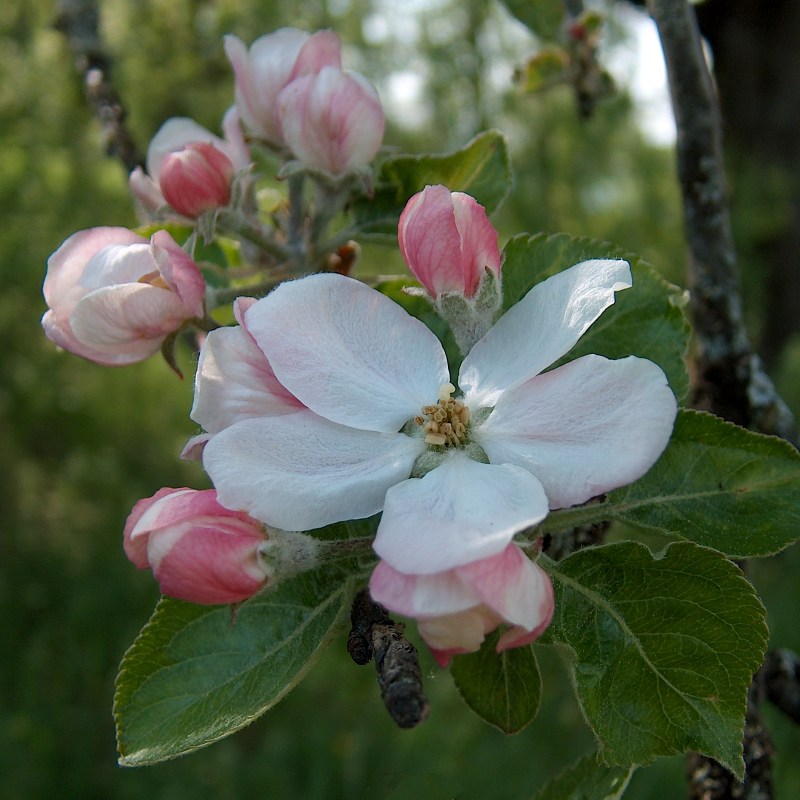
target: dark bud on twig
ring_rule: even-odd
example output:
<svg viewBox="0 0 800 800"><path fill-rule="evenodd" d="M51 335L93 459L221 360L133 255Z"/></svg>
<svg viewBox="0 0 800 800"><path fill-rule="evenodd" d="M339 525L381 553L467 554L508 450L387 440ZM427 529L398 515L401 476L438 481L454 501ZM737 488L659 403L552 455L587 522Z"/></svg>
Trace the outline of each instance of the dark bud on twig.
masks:
<svg viewBox="0 0 800 800"><path fill-rule="evenodd" d="M351 630L348 638L347 649L355 664L364 665L374 658L383 702L393 720L402 728L412 728L428 717L429 705L422 686L422 676L416 649L404 636L404 625L393 621L384 607L374 602L365 587L355 595L351 610Z"/></svg>

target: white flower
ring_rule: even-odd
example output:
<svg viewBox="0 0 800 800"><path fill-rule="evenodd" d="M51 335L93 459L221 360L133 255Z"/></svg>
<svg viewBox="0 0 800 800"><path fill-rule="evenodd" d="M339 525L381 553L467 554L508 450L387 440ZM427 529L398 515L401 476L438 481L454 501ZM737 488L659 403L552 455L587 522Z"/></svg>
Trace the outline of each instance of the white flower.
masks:
<svg viewBox="0 0 800 800"><path fill-rule="evenodd" d="M227 416L224 428L217 423L203 454L221 503L284 530L309 530L342 520L364 518L383 511L374 546L376 553L397 571L418 576L441 572L503 552L516 532L542 521L550 509L573 505L639 478L655 462L670 438L677 402L659 366L635 356L614 361L590 354L544 374L543 370L566 353L614 300L614 293L631 285L630 268L624 260L585 261L540 283L498 321L463 360L458 379L463 396L453 399L445 353L434 333L387 297L355 280L329 273L285 283L245 311L246 330L280 382L305 408L288 413ZM198 374L197 391L205 394L205 378Z"/></svg>

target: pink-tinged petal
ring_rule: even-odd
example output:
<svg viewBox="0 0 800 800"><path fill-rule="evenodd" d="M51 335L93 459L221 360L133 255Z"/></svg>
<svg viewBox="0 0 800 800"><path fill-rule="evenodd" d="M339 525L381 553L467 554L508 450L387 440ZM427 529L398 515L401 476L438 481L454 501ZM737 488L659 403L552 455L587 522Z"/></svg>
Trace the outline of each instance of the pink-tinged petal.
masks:
<svg viewBox="0 0 800 800"><path fill-rule="evenodd" d="M211 434L203 433L192 437L187 441L182 450L179 457L183 460L190 461L198 461L202 460L202 456L205 446L211 437Z"/></svg>
<svg viewBox="0 0 800 800"><path fill-rule="evenodd" d="M200 142L212 145L224 153L228 152L228 146L226 142L192 119L184 117L175 117L167 120L155 135L148 146L146 162L147 172L154 181L160 182L160 174L161 162L168 154L182 149L188 144Z"/></svg>
<svg viewBox="0 0 800 800"><path fill-rule="evenodd" d="M460 579L473 590L484 604L502 617L504 621L522 629L527 633L542 629L549 623L553 609L553 592L551 580L545 571L529 559L519 547L512 544L497 556L468 564L455 570Z"/></svg>
<svg viewBox="0 0 800 800"><path fill-rule="evenodd" d="M85 264L80 280L80 284L85 294L111 286L138 282L142 277L157 271L157 265L149 242L129 244L114 244L96 252Z"/></svg>
<svg viewBox="0 0 800 800"><path fill-rule="evenodd" d="M297 158L307 166L334 174L340 174L366 165L375 157L383 137L385 121L380 100L374 87L362 75L342 71L329 65L318 73L299 78L288 84L278 98L278 111L284 139Z"/></svg>
<svg viewBox="0 0 800 800"><path fill-rule="evenodd" d="M459 384L465 396L465 402L473 409L494 406L503 392L518 386L536 375L570 350L580 337L615 299L615 292L631 287L630 266L623 260L591 260L582 262L539 283L518 303L508 310L474 347L464 360L460 371Z"/></svg>
<svg viewBox="0 0 800 800"><path fill-rule="evenodd" d="M223 118L222 127L226 142L230 148L229 156L236 171L244 170L249 166L252 160L242 129L240 115L236 105L229 107Z"/></svg>
<svg viewBox="0 0 800 800"><path fill-rule="evenodd" d="M428 646L440 666L445 669L454 655L478 651L487 634L496 628L501 620L486 607L479 606L460 613L418 620L418 629L421 636Z"/></svg>
<svg viewBox="0 0 800 800"><path fill-rule="evenodd" d="M162 277L169 287L178 297L186 310L185 318L194 317L201 318L204 314L203 302L205 291L205 282L198 266L186 252L179 246L168 232L162 230L155 233L151 239L152 251Z"/></svg>
<svg viewBox="0 0 800 800"><path fill-rule="evenodd" d="M147 554L147 537L140 535L134 538L133 533L135 528L142 517L154 504L163 498L179 493L191 492L191 489L184 489L162 488L152 496L138 501L132 509L125 524L123 535L123 546L127 556L139 569L144 569L150 566Z"/></svg>
<svg viewBox="0 0 800 800"><path fill-rule="evenodd" d="M174 293L148 284L137 283L108 287L94 291L77 305L70 318L73 334L79 342L99 354L126 357L137 355L139 360L146 358L158 351L162 341L168 333L178 329L186 318L186 311Z"/></svg>
<svg viewBox="0 0 800 800"><path fill-rule="evenodd" d="M468 278L464 286L466 296L473 295L486 268L498 276L501 270L501 257L498 245L498 233L489 220L485 210L473 197L464 193L454 192L452 197L455 220L462 242L462 253L468 261L463 267Z"/></svg>
<svg viewBox="0 0 800 800"><path fill-rule="evenodd" d="M364 430L396 432L425 405L437 401L439 387L449 379L446 358L438 340L428 328L388 298L359 281L335 274L319 274L282 284L248 310L246 316L248 329L266 355L279 381L307 407L329 420Z"/></svg>
<svg viewBox="0 0 800 800"><path fill-rule="evenodd" d="M462 580L457 571L453 570L427 575L415 575L399 572L382 559L372 573L369 586L371 598L394 612L412 617L445 615L459 612L474 607L481 602L480 598L472 588Z"/></svg>
<svg viewBox="0 0 800 800"><path fill-rule="evenodd" d="M278 417L243 420L217 433L205 447L203 459L205 468L217 489L220 502L227 507L244 509L254 517L272 526L286 530L311 530L337 521L367 517L381 510L387 489L408 476L422 446L422 440L399 434L356 430L332 423L308 411Z"/></svg>
<svg viewBox="0 0 800 800"><path fill-rule="evenodd" d="M201 349L196 373L194 400L190 417L206 431L213 434L243 419L292 413L303 408L302 404L282 386L275 376L266 357L246 331L241 326L216 329L209 333Z"/></svg>
<svg viewBox="0 0 800 800"><path fill-rule="evenodd" d="M154 212L166 205L166 201L157 182L153 178L146 174L140 166L137 166L129 177L129 187L132 193L147 211Z"/></svg>
<svg viewBox="0 0 800 800"><path fill-rule="evenodd" d="M48 259L47 273L43 287L43 294L48 305L61 317L68 316L76 304L87 292L80 282L87 263L100 251L118 245L146 244L146 239L125 228L115 227L99 227L78 232L69 237Z"/></svg>
<svg viewBox="0 0 800 800"><path fill-rule="evenodd" d="M531 473L510 464L484 464L472 460L460 452L456 452L421 479L412 478L394 486L388 491L374 545L377 554L400 572L422 575L445 571L501 552L509 543L515 533L541 521L547 514L547 499L539 482Z"/></svg>
<svg viewBox="0 0 800 800"><path fill-rule="evenodd" d="M570 506L638 479L653 465L669 441L677 406L662 370L650 361L633 356L615 361L590 354L535 378L504 394L486 421L474 429L474 435L493 463L515 464L529 471L541 481L553 509Z"/></svg>
<svg viewBox="0 0 800 800"><path fill-rule="evenodd" d="M162 594L200 604L223 604L240 602L255 594L262 586L268 577L257 561L257 548L264 536L231 535L224 527L212 522L208 526L188 524L164 534L152 534L149 541L149 557Z"/></svg>
<svg viewBox="0 0 800 800"><path fill-rule="evenodd" d="M290 81L309 74L317 73L327 66L341 68L341 45L339 37L334 31L324 30L312 34L300 49L289 79Z"/></svg>
<svg viewBox="0 0 800 800"><path fill-rule="evenodd" d="M231 35L224 37L224 49L234 71L236 80L236 103L245 124L256 134L276 144L283 142L277 112L277 96L290 79L301 48L310 38L306 32L291 28L283 28L255 40L248 50L242 41Z"/></svg>
<svg viewBox="0 0 800 800"><path fill-rule="evenodd" d="M231 510L219 504L215 490L198 490L183 488L184 489L161 490L152 498L150 503L137 518L131 532L132 539L146 532L152 532L199 518L212 517L219 521L225 520L233 526L242 522L241 530L248 535L257 535L252 532L252 521L245 512Z"/></svg>

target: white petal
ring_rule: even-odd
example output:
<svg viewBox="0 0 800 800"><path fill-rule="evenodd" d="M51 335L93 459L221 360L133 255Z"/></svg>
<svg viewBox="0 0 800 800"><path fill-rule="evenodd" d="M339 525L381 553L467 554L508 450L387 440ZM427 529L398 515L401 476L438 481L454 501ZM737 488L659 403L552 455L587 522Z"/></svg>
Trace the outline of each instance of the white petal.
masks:
<svg viewBox="0 0 800 800"><path fill-rule="evenodd" d="M659 457L670 437L676 412L676 402L661 369L650 361L634 357L613 361L591 354L531 380L504 394L486 421L474 430L474 435L493 463L511 463L527 469L542 482L552 508L560 508L584 502L594 496L631 482L642 476Z"/></svg>
<svg viewBox="0 0 800 800"><path fill-rule="evenodd" d="M246 331L239 327L229 327L215 330L208 335L201 349L195 380L195 395L190 417L210 433L215 433L243 419L292 413L303 407L277 381L266 358Z"/></svg>
<svg viewBox="0 0 800 800"><path fill-rule="evenodd" d="M440 385L448 381L447 362L440 343L429 329L388 298L359 281L333 274L319 274L282 284L248 310L246 316L248 329L267 356L279 381L306 406L329 420L365 430L396 432L425 405L436 401Z"/></svg>
<svg viewBox="0 0 800 800"><path fill-rule="evenodd" d="M399 572L423 575L440 572L493 555L503 550L517 532L540 521L547 515L547 499L538 480L524 470L509 464L498 465L477 463L458 451L421 479L409 479L391 488L387 494L383 514L374 544L375 552Z"/></svg>
<svg viewBox="0 0 800 800"><path fill-rule="evenodd" d="M246 511L259 520L283 530L309 530L337 521L367 517L380 511L388 488L407 478L422 446L422 440L404 435L354 430L327 421L307 410L290 415L243 420L217 433L205 447L202 461L217 490L219 502L227 508Z"/></svg>
<svg viewBox="0 0 800 800"><path fill-rule="evenodd" d="M474 347L464 360L460 371L459 384L465 395L465 402L473 409L495 405L503 391L515 387L539 373L571 349L580 337L614 300L614 293L631 286L630 266L623 260L590 260L578 264L553 276L533 287L522 300L506 312Z"/></svg>

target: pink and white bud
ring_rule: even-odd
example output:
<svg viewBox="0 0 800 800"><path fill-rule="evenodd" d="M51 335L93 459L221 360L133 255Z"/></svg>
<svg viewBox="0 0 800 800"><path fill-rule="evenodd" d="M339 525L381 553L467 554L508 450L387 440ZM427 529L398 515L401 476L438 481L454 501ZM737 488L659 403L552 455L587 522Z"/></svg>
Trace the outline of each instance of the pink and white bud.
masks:
<svg viewBox="0 0 800 800"><path fill-rule="evenodd" d="M398 228L399 246L404 259L412 273L434 299L445 293L455 293L470 298L474 296L487 269L499 278L501 266L501 258L498 246L498 234L489 221L485 210L472 196L459 192L451 192L443 185L430 185L409 200L400 217Z"/></svg>
<svg viewBox="0 0 800 800"><path fill-rule="evenodd" d="M231 183L235 173L246 168L250 162L249 151L245 143L236 110L232 107L226 114L223 123L226 138L222 139L189 118L171 118L164 123L149 144L146 161L147 173L138 168L130 175L129 185L132 192L147 210L154 212L167 204L180 214L194 218L207 209L226 205L230 200Z"/></svg>
<svg viewBox="0 0 800 800"><path fill-rule="evenodd" d="M160 187L166 201L176 211L186 216L194 218L207 210L227 205L230 199L231 183L234 171L231 161L223 152L210 144L199 142L194 142L185 146L182 150L170 153L162 160L160 167Z"/></svg>
<svg viewBox="0 0 800 800"><path fill-rule="evenodd" d="M242 41L233 35L225 36L225 52L234 70L236 81L236 104L244 124L256 135L275 145L282 145L284 141L277 111L277 98L286 85L299 77L315 73L326 66L341 67L340 41L337 35L330 31L321 31L312 35L294 28L284 28L257 39L248 50Z"/></svg>
<svg viewBox="0 0 800 800"><path fill-rule="evenodd" d="M278 98L279 116L285 142L298 160L307 166L336 175L363 167L374 158L382 142L385 124L384 114L377 92L367 79L356 73L342 71L334 67L326 67L317 73L300 78L287 85Z"/></svg>
<svg viewBox="0 0 800 800"><path fill-rule="evenodd" d="M215 490L203 490L163 488L151 497L136 502L124 528L123 545L128 558L140 569L151 568L163 594L199 604L225 604L243 601L259 591L267 583L268 571L259 558L259 548L267 540L263 525L242 512L232 511L218 504Z"/></svg>
<svg viewBox="0 0 800 800"><path fill-rule="evenodd" d="M100 227L78 232L67 239L49 259L43 291L49 309L41 319L45 333L53 342L76 355L101 364L113 366L139 362L158 352L165 338L178 330L190 319L203 317L205 282L196 264L175 242L166 231L157 231L149 241L126 228Z"/></svg>
<svg viewBox="0 0 800 800"><path fill-rule="evenodd" d="M420 634L441 666L446 667L454 655L477 651L488 633L500 626L508 626L497 642L497 652L528 644L536 639L546 628L552 617L554 606L552 585L549 576L514 544L510 544L501 553L444 572L422 575L409 575L397 571L385 561L379 562L371 577L370 592L372 598L392 611L417 619Z"/></svg>

